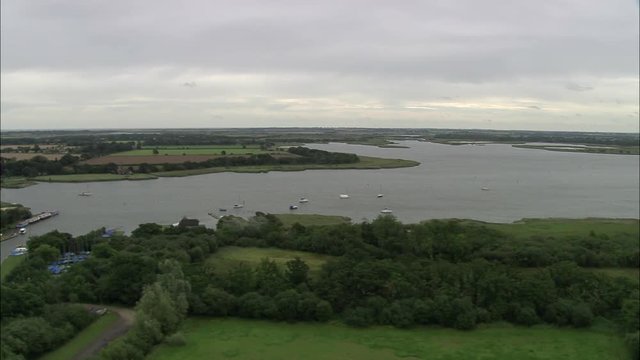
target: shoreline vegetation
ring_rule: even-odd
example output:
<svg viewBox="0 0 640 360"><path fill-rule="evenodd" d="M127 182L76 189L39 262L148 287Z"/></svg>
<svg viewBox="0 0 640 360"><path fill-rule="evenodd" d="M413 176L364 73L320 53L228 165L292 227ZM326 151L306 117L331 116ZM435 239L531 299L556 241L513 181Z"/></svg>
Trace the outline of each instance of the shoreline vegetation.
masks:
<svg viewBox="0 0 640 360"><path fill-rule="evenodd" d="M154 172L149 174L139 173L124 175L104 173L88 174L48 175L30 178L22 177L6 177L2 179L2 188L21 188L37 184L39 182L59 182L74 183L130 180L128 181L152 180L161 177L180 177L213 173L229 172L242 173L264 173L272 171L294 171L317 170L365 170L388 169L419 166L419 162L411 160L382 158L363 156L359 156L360 161L356 163L332 164L290 164L286 165L274 164L247 166L237 166L202 168L183 170Z"/></svg>

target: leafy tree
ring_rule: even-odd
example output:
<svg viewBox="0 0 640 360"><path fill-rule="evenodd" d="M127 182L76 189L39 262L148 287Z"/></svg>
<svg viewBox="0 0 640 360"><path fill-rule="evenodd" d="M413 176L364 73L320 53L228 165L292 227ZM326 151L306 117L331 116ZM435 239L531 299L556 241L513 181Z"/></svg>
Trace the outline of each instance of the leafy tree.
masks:
<svg viewBox="0 0 640 360"><path fill-rule="evenodd" d="M285 275L289 282L295 285L306 283L308 280L309 267L301 258L297 257L293 260L291 260L286 263L286 268Z"/></svg>

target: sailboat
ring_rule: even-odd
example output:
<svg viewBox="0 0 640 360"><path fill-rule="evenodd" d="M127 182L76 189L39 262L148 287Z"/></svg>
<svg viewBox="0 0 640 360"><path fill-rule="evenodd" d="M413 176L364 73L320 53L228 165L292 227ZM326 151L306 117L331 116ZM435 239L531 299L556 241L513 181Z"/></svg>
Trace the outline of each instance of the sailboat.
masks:
<svg viewBox="0 0 640 360"><path fill-rule="evenodd" d="M88 184L87 186L87 190L79 193L78 196L92 196L92 193L88 191Z"/></svg>

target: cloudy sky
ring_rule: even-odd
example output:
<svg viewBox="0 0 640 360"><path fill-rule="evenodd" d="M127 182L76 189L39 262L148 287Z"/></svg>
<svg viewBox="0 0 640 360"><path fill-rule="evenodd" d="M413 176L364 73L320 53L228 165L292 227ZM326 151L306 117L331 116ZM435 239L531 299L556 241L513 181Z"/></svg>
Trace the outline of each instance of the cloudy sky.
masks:
<svg viewBox="0 0 640 360"><path fill-rule="evenodd" d="M274 1L49 0L1 0L1 113L2 129L303 126L410 127L567 130L638 132L639 102L639 9L637 0L525 0L405 1L370 0Z"/></svg>

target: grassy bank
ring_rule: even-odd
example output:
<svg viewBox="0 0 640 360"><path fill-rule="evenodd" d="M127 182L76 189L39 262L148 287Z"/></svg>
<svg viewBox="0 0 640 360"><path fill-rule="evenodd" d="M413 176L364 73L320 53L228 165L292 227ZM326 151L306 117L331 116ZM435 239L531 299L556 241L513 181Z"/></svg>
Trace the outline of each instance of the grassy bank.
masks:
<svg viewBox="0 0 640 360"><path fill-rule="evenodd" d="M123 175L104 173L99 173L97 174L80 174L58 175L41 176L33 178L33 180L44 182L95 182L108 181L131 180L145 180L156 179L156 176L149 174L141 174Z"/></svg>
<svg viewBox="0 0 640 360"><path fill-rule="evenodd" d="M224 271L240 263L244 263L253 267L260 263L261 259L268 258L284 268L285 263L298 257L305 261L311 271L318 271L325 262L334 257L331 256L306 252L280 249L274 248L264 248L242 247L228 246L220 249L209 257L208 261L212 263L216 270Z"/></svg>
<svg viewBox="0 0 640 360"><path fill-rule="evenodd" d="M624 155L636 155L640 154L640 147L636 146L619 146L611 145L613 146L591 145L580 146L562 145L535 145L523 144L521 145L513 145L513 147L544 150L550 151L571 152L590 153Z"/></svg>
<svg viewBox="0 0 640 360"><path fill-rule="evenodd" d="M318 169L323 170L352 169L376 169L397 168L418 166L421 163L411 160L393 159L359 156L361 161L357 163L347 164L305 164L283 165L267 165L207 168L177 171L159 172L153 174L162 177L177 177L224 172L251 173L262 173L272 171L293 171L314 170Z"/></svg>
<svg viewBox="0 0 640 360"><path fill-rule="evenodd" d="M341 216L326 215L310 214L274 214L283 224L285 227L289 227L296 223L298 223L304 226L325 225L334 225L346 223L350 223L351 219L347 217Z"/></svg>
<svg viewBox="0 0 640 360"><path fill-rule="evenodd" d="M234 319L216 319L190 318L185 323L183 329L187 345L180 347L161 345L147 358L153 360L194 359L306 359L310 360L339 359L481 359L510 360L515 359L616 360L628 358L622 339L612 333L588 329L557 328L549 326L538 326L527 328L501 324L488 325L472 331L461 331L433 327L408 330L400 330L389 327L375 327L363 329L355 329L336 324L299 323L295 324Z"/></svg>
<svg viewBox="0 0 640 360"><path fill-rule="evenodd" d="M16 267L26 259L26 258L25 254L21 256L10 256L3 260L1 264L0 265L0 280L4 280L4 279L7 275L9 273Z"/></svg>
<svg viewBox="0 0 640 360"><path fill-rule="evenodd" d="M4 177L0 178L0 186L3 188L22 188L30 186L35 184L37 183L33 181L24 177Z"/></svg>
<svg viewBox="0 0 640 360"><path fill-rule="evenodd" d="M630 234L636 237L640 237L640 221L636 219L607 219L597 218L575 219L549 218L551 219L524 219L510 224L488 223L481 223L489 227L520 238L527 238L533 236L552 237L571 236L588 236L592 231L597 234L602 234L610 236L622 233Z"/></svg>
<svg viewBox="0 0 640 360"><path fill-rule="evenodd" d="M100 337L101 334L108 328L117 321L118 317L116 314L109 312L99 318L78 334L68 342L56 350L46 354L38 360L64 360L71 359L88 345Z"/></svg>

